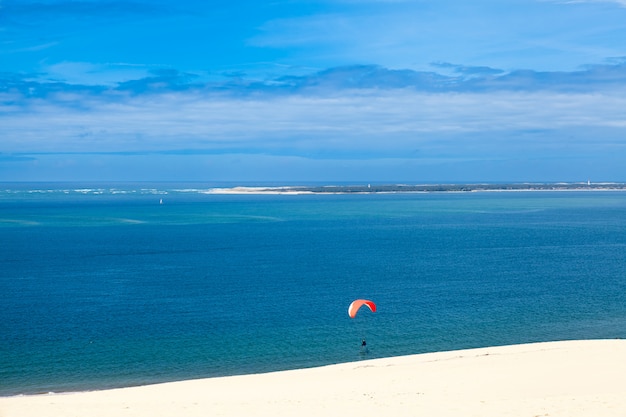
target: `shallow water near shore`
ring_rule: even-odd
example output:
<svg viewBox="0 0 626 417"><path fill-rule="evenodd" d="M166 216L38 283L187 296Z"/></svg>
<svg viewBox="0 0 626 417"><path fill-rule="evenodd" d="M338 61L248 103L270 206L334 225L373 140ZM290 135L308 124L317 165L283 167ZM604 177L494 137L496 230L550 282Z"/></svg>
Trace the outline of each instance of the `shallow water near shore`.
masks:
<svg viewBox="0 0 626 417"><path fill-rule="evenodd" d="M0 302L0 395L99 389L177 380L298 368L398 355L496 345L566 339L617 338L626 337L626 193L605 191L374 194L340 195L216 195L195 184L79 185L5 184L0 187ZM370 298L378 304L378 312L361 311L354 320L347 316L347 307L354 298ZM360 352L361 338L367 338L369 353Z"/></svg>

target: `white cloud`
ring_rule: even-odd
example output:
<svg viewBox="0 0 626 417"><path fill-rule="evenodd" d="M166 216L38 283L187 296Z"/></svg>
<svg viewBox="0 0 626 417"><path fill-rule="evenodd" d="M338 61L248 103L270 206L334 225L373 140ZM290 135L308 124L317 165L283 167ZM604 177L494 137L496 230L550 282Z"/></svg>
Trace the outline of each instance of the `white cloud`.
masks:
<svg viewBox="0 0 626 417"><path fill-rule="evenodd" d="M87 85L107 85L112 86L124 81L143 78L149 76L150 66L146 65L138 65L127 63L105 63L73 62L65 61L43 67L42 70L46 78L56 80L70 84Z"/></svg>
<svg viewBox="0 0 626 417"><path fill-rule="evenodd" d="M617 4L623 7L626 7L626 0L548 0L551 1L555 1L559 3L569 4L584 3L612 3Z"/></svg>
<svg viewBox="0 0 626 417"><path fill-rule="evenodd" d="M520 151L537 154L548 148L567 153L592 145L598 149L614 145L615 136L606 131L626 131L622 108L626 108L626 90L598 93L513 92L479 93L419 93L412 90L399 89L386 91L372 90L345 91L340 95L311 96L293 95L244 99L194 92L128 97L121 100L107 101L96 99L89 100L69 94L58 98L56 102L33 100L27 111L15 112L11 104L0 107L0 113L11 113L10 117L3 117L0 129L4 152L163 152L189 149L209 153L231 152L313 156L364 158L405 156L414 152L424 155L466 156L470 153L496 156L512 155ZM583 137L579 133L595 131L604 133ZM72 104L82 99L80 107Z"/></svg>
<svg viewBox="0 0 626 417"><path fill-rule="evenodd" d="M330 66L373 63L391 68L408 68L424 70L431 61L461 62L469 66L496 66L503 69L572 70L585 63L596 63L607 56L622 55L626 15L622 9L602 7L558 7L555 0L546 1L482 2L427 2L421 1L362 5L354 4L310 15L270 20L260 27L258 34L248 40L252 46L278 49L284 52L284 62L301 64L321 68ZM625 5L625 0L613 3Z"/></svg>

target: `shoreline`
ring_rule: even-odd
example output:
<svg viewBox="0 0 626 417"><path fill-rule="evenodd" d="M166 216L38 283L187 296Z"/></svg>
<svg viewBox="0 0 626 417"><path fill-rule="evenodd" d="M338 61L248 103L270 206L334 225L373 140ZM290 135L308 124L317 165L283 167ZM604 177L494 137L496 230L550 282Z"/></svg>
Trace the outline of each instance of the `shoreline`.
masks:
<svg viewBox="0 0 626 417"><path fill-rule="evenodd" d="M454 415L489 417L512 416L626 416L626 396L622 395L626 382L626 340L619 339L547 342L482 348L373 359L303 369L182 381L108 390L0 397L0 417L138 416L205 415L233 416L248 415L288 416L295 415L311 416L344 414L365 416Z"/></svg>
<svg viewBox="0 0 626 417"><path fill-rule="evenodd" d="M336 194L381 194L404 193L439 193L494 192L519 192L542 191L626 191L626 183L547 183L543 184L527 183L519 184L424 184L410 185L406 184L348 185L302 186L270 186L266 187L256 186L214 187L202 192L208 194L265 194L288 195L313 195Z"/></svg>
<svg viewBox="0 0 626 417"><path fill-rule="evenodd" d="M52 194L57 193L81 195L115 195L140 194L165 196L170 193L189 194L249 194L300 195L350 194L431 193L508 192L561 191L626 191L626 182L584 182L568 183L564 182L544 183L427 183L418 184L398 183L356 184L276 185L238 185L216 186L201 182L185 183L154 182L110 183L97 182L93 183L42 182L38 183L20 182L11 183L3 182L0 186L0 191L11 195L22 193Z"/></svg>

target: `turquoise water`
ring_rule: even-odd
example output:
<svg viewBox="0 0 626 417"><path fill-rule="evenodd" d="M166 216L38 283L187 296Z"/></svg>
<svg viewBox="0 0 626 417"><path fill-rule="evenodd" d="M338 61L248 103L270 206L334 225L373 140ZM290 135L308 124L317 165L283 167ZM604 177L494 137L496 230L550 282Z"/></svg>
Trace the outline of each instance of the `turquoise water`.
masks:
<svg viewBox="0 0 626 417"><path fill-rule="evenodd" d="M626 192L513 192L353 195L218 195L205 193L208 187L169 184L105 185L0 184L0 338L0 395L97 389L176 380L288 369L415 353L551 340L626 337ZM378 304L378 312L361 311L354 320L347 316L347 307L354 298L370 298ZM369 354L360 353L361 338L368 340Z"/></svg>

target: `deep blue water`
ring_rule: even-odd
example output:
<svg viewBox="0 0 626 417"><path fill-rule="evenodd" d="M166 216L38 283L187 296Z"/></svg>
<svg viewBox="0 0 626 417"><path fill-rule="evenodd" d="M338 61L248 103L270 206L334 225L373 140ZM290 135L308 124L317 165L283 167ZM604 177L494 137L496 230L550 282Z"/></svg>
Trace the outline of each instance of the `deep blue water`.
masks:
<svg viewBox="0 0 626 417"><path fill-rule="evenodd" d="M54 391L85 390L194 378L269 371L415 353L551 340L626 337L626 192L517 192L351 195L219 195L203 193L202 187L146 184L91 187L42 184L0 185L0 395ZM354 298L370 298L378 304L378 312L361 311L354 320L347 316L347 307ZM367 355L360 354L360 340L366 337L370 351Z"/></svg>

